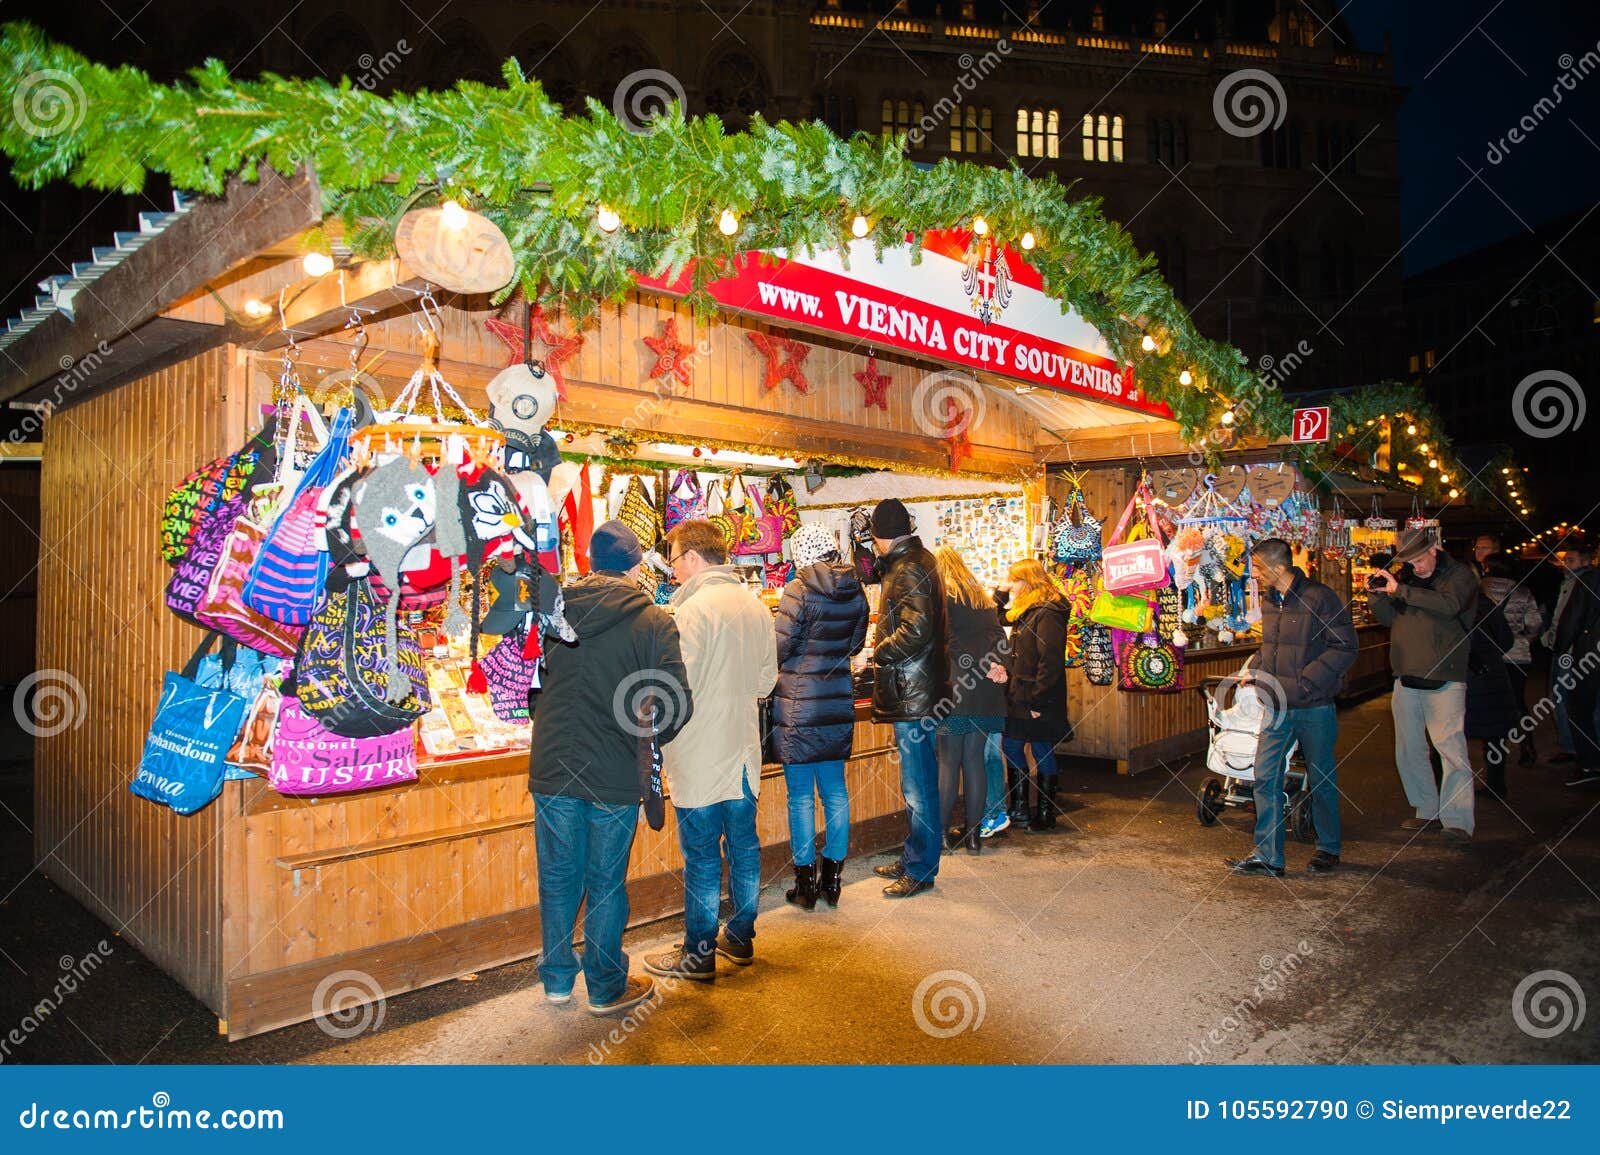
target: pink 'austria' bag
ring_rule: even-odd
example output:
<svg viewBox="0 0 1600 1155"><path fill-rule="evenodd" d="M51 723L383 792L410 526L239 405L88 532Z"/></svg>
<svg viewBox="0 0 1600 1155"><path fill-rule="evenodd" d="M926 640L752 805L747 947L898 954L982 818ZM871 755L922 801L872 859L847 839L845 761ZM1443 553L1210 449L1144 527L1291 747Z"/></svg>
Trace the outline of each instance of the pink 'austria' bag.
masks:
<svg viewBox="0 0 1600 1155"><path fill-rule="evenodd" d="M409 726L377 737L349 738L337 735L306 714L293 694L283 694L271 747L270 785L281 794L294 796L333 794L414 782L417 778L413 729Z"/></svg>

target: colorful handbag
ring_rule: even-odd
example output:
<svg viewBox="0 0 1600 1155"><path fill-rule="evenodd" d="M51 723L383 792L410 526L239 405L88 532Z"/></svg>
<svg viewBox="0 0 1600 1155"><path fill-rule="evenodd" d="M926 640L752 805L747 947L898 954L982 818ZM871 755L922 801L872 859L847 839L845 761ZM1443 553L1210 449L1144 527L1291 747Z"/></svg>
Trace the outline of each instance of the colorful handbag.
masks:
<svg viewBox="0 0 1600 1155"><path fill-rule="evenodd" d="M243 698L250 706L246 713L245 729L265 686L277 682L282 664L279 659L248 648L241 649L233 639L225 638L218 654L207 653L199 662L197 683L208 687L219 686ZM225 780L246 780L255 776L251 767L237 764L230 751L226 763ZM244 732L242 728L240 739L236 739L233 747L238 748Z"/></svg>
<svg viewBox="0 0 1600 1155"><path fill-rule="evenodd" d="M731 497L727 482L720 479L714 482L707 496L707 519L722 532L731 554L735 549L743 533L743 525L746 515L743 509L730 508Z"/></svg>
<svg viewBox="0 0 1600 1155"><path fill-rule="evenodd" d="M282 657L293 656L304 627L275 621L251 607L246 601L245 590L266 534L264 526L245 512L238 517L224 542L220 559L209 580L205 597L194 613L195 621L210 629L216 630L253 649Z"/></svg>
<svg viewBox="0 0 1600 1155"><path fill-rule="evenodd" d="M745 489L742 476L736 476L733 483L743 493L748 513L742 524L740 537L733 552L740 556L778 554L783 551L783 524L781 516L769 512L765 507L764 500L759 489Z"/></svg>
<svg viewBox="0 0 1600 1155"><path fill-rule="evenodd" d="M698 476L690 470L680 468L673 478L667 491L665 507L664 527L669 532L683 521L706 518L707 498Z"/></svg>
<svg viewBox="0 0 1600 1155"><path fill-rule="evenodd" d="M248 702L219 683L208 687L198 681L201 659L221 635L213 632L207 634L180 673L166 673L162 693L130 791L136 795L168 806L178 814L189 815L203 808L220 794L225 776L225 756L237 734Z"/></svg>
<svg viewBox="0 0 1600 1155"><path fill-rule="evenodd" d="M303 634L295 660L296 697L304 711L336 735L353 738L375 737L407 729L430 708L431 700L418 642L412 630L399 628L396 658L411 684L405 699L397 704L386 700L391 670L384 608L379 605L369 582L359 581L329 595Z"/></svg>
<svg viewBox="0 0 1600 1155"><path fill-rule="evenodd" d="M225 757L230 777L234 777L234 771L240 771L239 777L253 777L257 775L269 775L271 771L273 738L282 700L281 678L274 675L264 683L246 710L240 733Z"/></svg>
<svg viewBox="0 0 1600 1155"><path fill-rule="evenodd" d="M791 535L799 528L800 522L797 502L792 486L782 474L773 474L769 480L765 498L766 511L780 519L782 536L786 538Z"/></svg>
<svg viewBox="0 0 1600 1155"><path fill-rule="evenodd" d="M1150 599L1142 595L1111 594L1101 591L1095 598L1088 617L1092 622L1106 627L1138 633L1148 631L1154 626L1154 613Z"/></svg>
<svg viewBox="0 0 1600 1155"><path fill-rule="evenodd" d="M1156 591L1155 620L1155 629L1158 637L1164 642L1171 643L1180 623L1183 603L1182 595L1175 586L1167 585Z"/></svg>
<svg viewBox="0 0 1600 1155"><path fill-rule="evenodd" d="M636 534L642 550L648 551L654 548L662 536L660 519L644 481L638 474L630 475L616 518Z"/></svg>
<svg viewBox="0 0 1600 1155"><path fill-rule="evenodd" d="M503 637L481 660L479 664L487 680L491 706L496 716L505 721L526 725L530 719L528 699L538 673L538 659L525 657L523 640L517 633Z"/></svg>
<svg viewBox="0 0 1600 1155"><path fill-rule="evenodd" d="M1099 560L1102 553L1101 531L1103 523L1092 516L1087 509L1080 489L1074 488L1065 509L1052 528L1051 537L1053 556L1059 562L1083 563Z"/></svg>
<svg viewBox="0 0 1600 1155"><path fill-rule="evenodd" d="M1182 689L1183 660L1181 651L1150 633L1137 633L1124 640L1118 656L1119 690L1131 692L1174 692Z"/></svg>
<svg viewBox="0 0 1600 1155"><path fill-rule="evenodd" d="M283 696L271 745L270 785L281 794L297 796L335 794L416 781L415 737L409 727L378 736L352 737L332 733L301 708L301 703L292 695Z"/></svg>
<svg viewBox="0 0 1600 1155"><path fill-rule="evenodd" d="M164 505L161 526L163 560L175 566L186 555L204 518L223 502L238 496L243 490L265 447L271 444L274 424L269 416L267 426L240 451L215 460L190 473L168 496Z"/></svg>
<svg viewBox="0 0 1600 1155"><path fill-rule="evenodd" d="M264 616L285 624L302 626L309 621L321 597L331 555L318 544L317 518L323 492L338 476L348 453L352 423L349 409L339 410L328 439L302 477L300 483L264 540L244 589L245 604Z"/></svg>
<svg viewBox="0 0 1600 1155"><path fill-rule="evenodd" d="M276 456L269 443L262 451L239 456L239 467L243 471L244 483L239 492L220 498L196 516L193 536L184 552L177 560L165 592L165 601L170 610L186 621L199 625L195 615L205 598L212 574L220 562L229 534L257 489L270 484L276 471Z"/></svg>
<svg viewBox="0 0 1600 1155"><path fill-rule="evenodd" d="M1081 627L1083 665L1087 681L1093 686L1111 686L1116 679L1116 663L1109 628L1086 621Z"/></svg>
<svg viewBox="0 0 1600 1155"><path fill-rule="evenodd" d="M1169 582L1161 532L1151 512L1151 496L1142 481L1122 514L1110 539L1103 549L1101 561L1103 587L1107 593L1130 594L1158 588ZM1149 533L1148 537L1130 541L1125 537L1137 508Z"/></svg>

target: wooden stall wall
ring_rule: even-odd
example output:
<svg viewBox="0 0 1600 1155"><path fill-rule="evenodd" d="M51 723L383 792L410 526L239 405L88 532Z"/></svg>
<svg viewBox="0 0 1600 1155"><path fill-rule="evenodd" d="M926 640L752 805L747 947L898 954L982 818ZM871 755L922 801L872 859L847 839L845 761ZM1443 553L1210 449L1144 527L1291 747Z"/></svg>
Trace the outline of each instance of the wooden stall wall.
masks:
<svg viewBox="0 0 1600 1155"><path fill-rule="evenodd" d="M37 582L40 547L39 539L40 467L32 462L0 462L0 540L7 544L0 552L0 685L15 686L37 668Z"/></svg>
<svg viewBox="0 0 1600 1155"><path fill-rule="evenodd" d="M159 526L165 496L191 469L233 448L243 435L243 404L226 389L236 353L226 346L55 413L45 425L42 476L38 666L63 685L81 687L81 715L70 728L36 741L34 856L38 868L211 1007L221 1006L221 957L219 881L221 806L214 805L186 818L128 793L166 670L180 668L202 636L166 610L162 596L170 572L159 555Z"/></svg>

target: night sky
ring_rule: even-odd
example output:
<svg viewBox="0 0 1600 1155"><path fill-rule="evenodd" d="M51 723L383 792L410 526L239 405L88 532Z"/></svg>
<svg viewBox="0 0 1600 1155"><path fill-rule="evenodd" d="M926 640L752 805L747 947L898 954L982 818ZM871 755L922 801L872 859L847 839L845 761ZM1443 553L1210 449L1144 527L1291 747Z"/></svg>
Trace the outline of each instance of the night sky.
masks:
<svg viewBox="0 0 1600 1155"><path fill-rule="evenodd" d="M1403 236L1410 241L1402 259L1408 275L1494 242L1593 203L1600 192L1600 65L1562 94L1562 102L1498 164L1488 163L1488 149L1558 85L1563 54L1571 54L1575 72L1585 52L1600 54L1600 3L1569 0L1351 0L1343 11L1363 50L1382 50L1384 34L1390 35L1397 82L1409 90L1400 113ZM1466 165L1478 170L1490 189L1472 180Z"/></svg>

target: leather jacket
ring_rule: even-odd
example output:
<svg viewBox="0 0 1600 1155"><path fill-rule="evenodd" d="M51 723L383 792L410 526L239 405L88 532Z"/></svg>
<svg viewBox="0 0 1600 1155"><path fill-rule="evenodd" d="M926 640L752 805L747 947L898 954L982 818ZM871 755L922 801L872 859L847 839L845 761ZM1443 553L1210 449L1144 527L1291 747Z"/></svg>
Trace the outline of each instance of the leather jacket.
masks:
<svg viewBox="0 0 1600 1155"><path fill-rule="evenodd" d="M880 560L881 586L878 622L874 642L875 673L872 712L875 722L908 721L933 716L950 697L947 612L945 596L934 558L915 534L898 541Z"/></svg>

